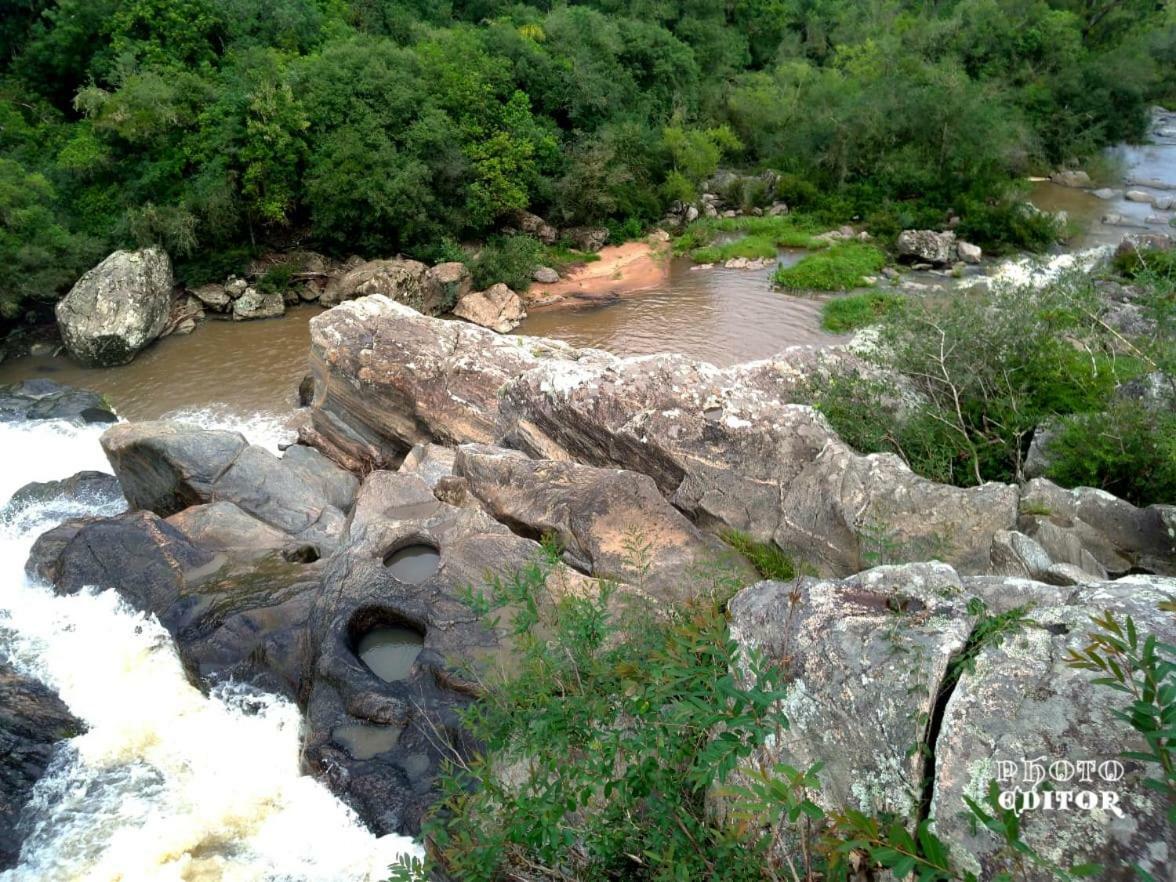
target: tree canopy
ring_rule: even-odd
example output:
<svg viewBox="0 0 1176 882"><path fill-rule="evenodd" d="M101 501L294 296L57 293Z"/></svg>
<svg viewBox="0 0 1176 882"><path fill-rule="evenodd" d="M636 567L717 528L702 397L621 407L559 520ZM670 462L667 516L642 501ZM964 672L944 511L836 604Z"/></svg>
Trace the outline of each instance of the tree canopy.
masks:
<svg viewBox="0 0 1176 882"><path fill-rule="evenodd" d="M524 208L564 223L592 223L633 230L657 221L672 200L690 198L720 165L780 171L797 206L838 219L860 217L883 228L991 207L1009 198L1016 178L1078 160L1115 141L1142 137L1149 103L1176 95L1176 12L1156 0L878 0L583 0L451 0L2 0L0 42L0 307L8 319L56 297L104 248L163 243L190 277L254 248L306 245L337 254L431 253L439 243L491 237Z"/></svg>

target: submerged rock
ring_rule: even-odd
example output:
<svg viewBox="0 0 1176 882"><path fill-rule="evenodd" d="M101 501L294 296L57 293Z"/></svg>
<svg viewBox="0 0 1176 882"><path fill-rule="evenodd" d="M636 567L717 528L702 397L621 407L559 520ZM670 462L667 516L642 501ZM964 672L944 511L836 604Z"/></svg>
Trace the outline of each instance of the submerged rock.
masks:
<svg viewBox="0 0 1176 882"><path fill-rule="evenodd" d="M48 379L36 378L5 386L0 386L0 421L9 422L32 420L62 420L78 424L117 423L118 417L103 397L96 392L64 386Z"/></svg>
<svg viewBox="0 0 1176 882"><path fill-rule="evenodd" d="M56 316L62 338L71 356L87 366L105 367L125 364L163 332L171 312L174 283L170 259L161 249L151 248L136 252L117 251L85 274L56 306Z"/></svg>
<svg viewBox="0 0 1176 882"><path fill-rule="evenodd" d="M82 723L74 717L58 696L42 683L18 673L0 660L0 758L0 837L0 872L15 866L27 831L19 823L21 812L35 785L50 764L59 743L84 731Z"/></svg>

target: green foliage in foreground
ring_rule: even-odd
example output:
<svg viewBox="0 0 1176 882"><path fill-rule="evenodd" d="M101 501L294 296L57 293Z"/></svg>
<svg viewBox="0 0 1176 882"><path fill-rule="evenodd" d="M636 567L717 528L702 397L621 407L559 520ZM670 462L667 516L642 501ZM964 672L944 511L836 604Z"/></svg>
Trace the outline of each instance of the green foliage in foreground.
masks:
<svg viewBox="0 0 1176 882"><path fill-rule="evenodd" d="M1115 489L1137 504L1172 500L1171 415L1127 402L1113 406L1112 416L1103 416L1119 383L1169 363L1173 350L1163 293L1140 299L1159 328L1152 339L1128 340L1106 326L1100 318L1101 302L1089 279L1074 275L1041 290L975 292L938 303L909 300L905 308L885 314L879 345L871 357L891 381L852 375L813 381L812 400L850 444L865 452L896 452L917 472L938 481L968 486L991 480L1020 481L1028 446L1036 426L1070 417L1075 419L1050 450L1058 455L1055 477L1068 484L1076 481ZM895 383L907 390L900 402Z"/></svg>
<svg viewBox="0 0 1176 882"><path fill-rule="evenodd" d="M1115 716L1127 724L1144 739L1147 750L1124 753L1125 758L1143 763L1155 776L1145 780L1145 785L1166 798L1168 823L1176 825L1176 646L1159 641L1155 635L1140 635L1130 615L1121 624L1110 611L1092 619L1097 630L1089 633L1090 643L1080 652L1072 651L1066 661L1071 667L1101 674L1094 682L1123 694L1127 703L1123 709L1115 711ZM1176 614L1176 602L1166 601L1159 609Z"/></svg>
<svg viewBox="0 0 1176 882"><path fill-rule="evenodd" d="M822 328L835 333L845 333L876 324L888 316L891 312L902 308L905 299L900 295L879 291L872 291L866 293L841 297L827 302L822 309Z"/></svg>
<svg viewBox="0 0 1176 882"><path fill-rule="evenodd" d="M774 275L774 281L777 286L789 290L828 291L845 291L867 284L865 277L881 270L887 263L886 255L877 247L869 244L856 242L846 242L834 245L823 251L806 256L794 265L779 268Z"/></svg>
<svg viewBox="0 0 1176 882"><path fill-rule="evenodd" d="M601 583L595 596L552 593L560 550L547 543L542 556L511 577L494 580L486 591L468 596L479 615L507 614L518 664L491 684L463 719L483 749L469 760L455 753L443 776L443 800L424 827L427 861L406 860L393 869L393 880L421 882L433 873L475 882L512 878L674 880L761 882L784 879L858 880L862 868L891 870L895 878L934 882L979 882L975 875L959 867L948 845L933 832L933 820L865 815L849 808L828 812L816 804L822 765L803 770L756 760L756 748L789 728L780 703L787 693L787 671L740 653L725 624L725 600L737 586L719 574L698 581L699 595L680 608L654 613L623 608L611 586ZM1130 621L1071 663L1114 673L1118 688L1138 699L1121 718L1145 736L1150 752L1131 756L1160 766L1155 788L1173 796L1171 728L1174 714L1171 648L1137 639ZM978 830L987 830L1011 866L1032 865L1063 882L1098 873L1097 866L1058 868L1022 842L1017 812L999 807L995 781L983 801L965 799ZM968 608L979 619L967 649L948 676L959 676L979 649L998 643L1026 620L1024 608L990 616L977 599Z"/></svg>
<svg viewBox="0 0 1176 882"><path fill-rule="evenodd" d="M759 542L746 533L735 530L729 530L723 534L723 539L737 551L748 559L762 578L779 581L789 581L797 575L797 569L794 560L773 543Z"/></svg>

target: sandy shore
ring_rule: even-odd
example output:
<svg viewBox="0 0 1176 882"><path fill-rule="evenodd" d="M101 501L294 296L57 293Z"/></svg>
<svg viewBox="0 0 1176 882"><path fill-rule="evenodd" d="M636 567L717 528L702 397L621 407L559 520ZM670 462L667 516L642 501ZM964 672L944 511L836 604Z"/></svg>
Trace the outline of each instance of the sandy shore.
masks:
<svg viewBox="0 0 1176 882"><path fill-rule="evenodd" d="M653 289L666 284L669 274L669 243L658 241L644 241L606 247L599 252L599 260L577 267L558 282L552 284L534 283L524 295L528 309L541 309L612 300L626 294Z"/></svg>

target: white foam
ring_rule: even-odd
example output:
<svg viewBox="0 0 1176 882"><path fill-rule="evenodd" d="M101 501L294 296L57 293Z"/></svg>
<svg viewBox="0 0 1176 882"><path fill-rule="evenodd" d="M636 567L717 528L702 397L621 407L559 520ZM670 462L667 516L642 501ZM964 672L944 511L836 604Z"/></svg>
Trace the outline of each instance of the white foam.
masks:
<svg viewBox="0 0 1176 882"><path fill-rule="evenodd" d="M1099 246L1086 250L1043 258L1030 256L1003 262L989 278L990 284L998 286L1043 288L1066 274L1076 270L1087 272L1110 255L1113 249L1109 246Z"/></svg>
<svg viewBox="0 0 1176 882"><path fill-rule="evenodd" d="M89 730L66 745L35 790L29 816L35 821L18 867L0 876L3 882L54 880L197 880L338 882L383 879L399 854L420 852L412 840L397 836L375 837L322 784L299 773L300 714L292 703L236 685L205 696L188 682L170 636L154 618L135 613L112 592L61 597L25 579L22 567L35 535L53 525L33 506L0 522L0 651L16 665L54 688ZM97 440L100 430L51 423L0 424L0 443L6 455L0 470L0 500L29 480L46 480L105 465Z"/></svg>
<svg viewBox="0 0 1176 882"><path fill-rule="evenodd" d="M181 422L211 430L226 430L240 432L250 443L265 447L274 452L296 440L297 433L287 426L288 415L269 413L242 414L223 404L203 407L179 409L168 413L161 418L165 420Z"/></svg>

